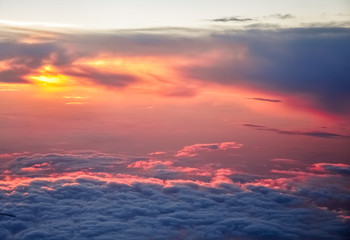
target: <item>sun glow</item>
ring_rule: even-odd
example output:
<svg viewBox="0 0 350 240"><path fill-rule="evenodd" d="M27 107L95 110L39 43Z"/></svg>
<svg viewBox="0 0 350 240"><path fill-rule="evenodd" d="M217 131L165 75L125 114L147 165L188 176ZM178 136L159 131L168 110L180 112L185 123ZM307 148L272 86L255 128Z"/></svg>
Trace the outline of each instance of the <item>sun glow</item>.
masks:
<svg viewBox="0 0 350 240"><path fill-rule="evenodd" d="M62 83L66 80L66 76L62 75L42 75L38 76L31 76L30 78L35 80L39 82L41 84L45 84L43 85L50 84L58 84Z"/></svg>
<svg viewBox="0 0 350 240"><path fill-rule="evenodd" d="M68 79L67 76L58 73L57 68L56 70L53 66L47 65L45 66L44 66L37 72L41 75L31 76L28 77L28 78L35 81L35 83L46 86L49 85L59 85L64 84L67 80Z"/></svg>

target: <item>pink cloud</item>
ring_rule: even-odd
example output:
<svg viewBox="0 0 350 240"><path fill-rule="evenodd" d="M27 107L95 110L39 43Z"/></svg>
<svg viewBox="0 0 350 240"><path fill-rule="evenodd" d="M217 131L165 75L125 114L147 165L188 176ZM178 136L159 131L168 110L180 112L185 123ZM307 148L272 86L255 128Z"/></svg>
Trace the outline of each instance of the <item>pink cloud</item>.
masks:
<svg viewBox="0 0 350 240"><path fill-rule="evenodd" d="M128 165L127 167L130 168L141 168L145 170L153 168L157 166L170 166L174 163L170 161L163 161L151 159L152 160L144 161L138 161Z"/></svg>
<svg viewBox="0 0 350 240"><path fill-rule="evenodd" d="M138 161L128 165L127 168L139 168L144 170L155 169L157 168L167 170L173 172L184 173L188 173L196 171L197 172L202 173L202 171L200 169L191 167L185 167L177 166L179 167L173 166L173 163L175 162L169 161L164 161L152 159L151 159L147 161Z"/></svg>
<svg viewBox="0 0 350 240"><path fill-rule="evenodd" d="M22 168L21 170L23 171L30 172L34 172L42 170L47 170L51 169L50 164L46 162L45 163L39 164L35 164L29 167Z"/></svg>
<svg viewBox="0 0 350 240"><path fill-rule="evenodd" d="M224 151L230 149L238 149L242 147L244 145L233 142L223 142L221 143L201 144L196 144L188 146L186 146L177 152L176 157L192 157L197 155L199 153L197 152L206 151L211 151L222 150Z"/></svg>
<svg viewBox="0 0 350 240"><path fill-rule="evenodd" d="M21 186L27 186L36 181L46 181L49 183L45 186L41 189L53 190L50 183L58 183L63 186L71 185L75 185L79 184L79 179L87 179L96 180L107 183L114 183L130 185L137 183L145 183L152 184L161 185L165 187L171 187L175 185L182 184L194 184L205 187L216 187L223 183L229 183L233 184L232 180L228 176L234 173L229 169L219 169L214 171L212 179L208 182L197 180L184 179L166 180L161 179L154 177L145 177L137 175L127 174L114 174L102 172L91 172L79 171L63 173L57 174L58 173L51 174L45 177L38 177L34 178L28 177L23 177L11 175L6 175L0 182L0 190L4 190L9 192L10 195L12 191L14 191L16 187ZM187 172L188 168L179 168Z"/></svg>
<svg viewBox="0 0 350 240"><path fill-rule="evenodd" d="M315 163L308 169L310 170L317 173L326 173L343 174L350 174L350 165L341 163Z"/></svg>
<svg viewBox="0 0 350 240"><path fill-rule="evenodd" d="M317 175L317 174L310 172L301 171L297 170L280 170L272 169L271 171L272 173L283 174L291 175L302 176L313 176Z"/></svg>
<svg viewBox="0 0 350 240"><path fill-rule="evenodd" d="M153 156L159 155L163 155L167 153L162 151L156 151L158 152L154 152L148 153L148 155Z"/></svg>
<svg viewBox="0 0 350 240"><path fill-rule="evenodd" d="M6 153L0 154L0 159L11 159L22 156L27 155L30 153L28 152L20 152L16 153L16 152L14 153Z"/></svg>
<svg viewBox="0 0 350 240"><path fill-rule="evenodd" d="M254 186L261 186L274 189L279 189L284 190L295 191L295 186L291 184L291 178L280 178L274 179L270 178L268 179L261 179L257 181L253 182L250 182L242 185L242 188L246 189L246 187L251 185ZM293 180L294 184L296 182L304 181L304 179L298 178L294 178Z"/></svg>
<svg viewBox="0 0 350 240"><path fill-rule="evenodd" d="M230 169L226 168L220 168L222 169L217 169L214 174L214 176L211 181L211 183L215 185L215 184L228 183L232 184L234 182L228 177L234 174L235 172Z"/></svg>

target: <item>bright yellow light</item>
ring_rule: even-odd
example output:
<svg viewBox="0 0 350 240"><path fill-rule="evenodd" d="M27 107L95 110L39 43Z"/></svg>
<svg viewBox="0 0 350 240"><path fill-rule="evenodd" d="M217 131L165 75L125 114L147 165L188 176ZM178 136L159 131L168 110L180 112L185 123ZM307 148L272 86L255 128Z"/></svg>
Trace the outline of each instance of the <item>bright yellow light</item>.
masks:
<svg viewBox="0 0 350 240"><path fill-rule="evenodd" d="M67 80L67 76L60 74L58 74L58 73L54 67L49 65L45 65L47 66L44 66L38 71L40 75L36 76L29 76L29 79L35 80L36 82L42 85L59 85L65 83Z"/></svg>
<svg viewBox="0 0 350 240"><path fill-rule="evenodd" d="M49 65L45 65L38 69L36 74L31 75L27 76L28 81L29 80L37 86L39 86L41 90L43 90L46 92L52 92L65 90L67 86L69 78L68 77L64 75L59 73L58 69L53 66Z"/></svg>
<svg viewBox="0 0 350 240"><path fill-rule="evenodd" d="M67 78L66 76L62 75L42 75L38 76L31 76L30 78L37 81L42 84L60 84L64 83Z"/></svg>
<svg viewBox="0 0 350 240"><path fill-rule="evenodd" d="M46 71L53 71L52 66L48 65L46 66L45 66L42 68Z"/></svg>

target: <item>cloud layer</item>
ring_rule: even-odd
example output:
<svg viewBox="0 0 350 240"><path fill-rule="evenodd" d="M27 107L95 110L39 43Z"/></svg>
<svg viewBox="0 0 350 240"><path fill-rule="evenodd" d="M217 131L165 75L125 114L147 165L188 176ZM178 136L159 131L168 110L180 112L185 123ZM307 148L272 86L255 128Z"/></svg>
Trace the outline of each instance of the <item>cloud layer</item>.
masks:
<svg viewBox="0 0 350 240"><path fill-rule="evenodd" d="M345 187L349 166L345 164L320 163L298 173L288 171L271 173L269 178L235 171L211 166L194 167L187 164L183 156L179 157L167 155L167 160L153 158L139 158L86 152L78 154L60 154L36 155L16 158L4 169L0 182L0 194L1 210L0 233L1 239L49 239L135 239L347 239L349 222L345 218L347 209L345 204L350 198L350 193ZM190 145L182 149L193 149L193 146L215 146L214 151L225 151L226 143ZM162 170L172 174L159 176ZM326 183L315 189L315 184L320 182ZM242 181L244 174L249 181ZM11 217L5 214L16 215Z"/></svg>

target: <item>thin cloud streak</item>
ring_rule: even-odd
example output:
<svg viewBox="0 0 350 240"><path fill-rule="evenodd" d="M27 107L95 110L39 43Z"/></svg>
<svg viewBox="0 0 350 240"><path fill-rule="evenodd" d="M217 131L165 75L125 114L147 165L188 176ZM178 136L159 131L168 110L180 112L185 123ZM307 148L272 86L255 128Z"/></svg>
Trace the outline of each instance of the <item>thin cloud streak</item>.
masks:
<svg viewBox="0 0 350 240"><path fill-rule="evenodd" d="M277 103L282 102L282 101L277 99L273 99L261 98L256 97L254 98L246 98L248 99L260 101L263 101Z"/></svg>
<svg viewBox="0 0 350 240"><path fill-rule="evenodd" d="M308 136L322 138L341 139L349 139L350 137L350 136L333 133L320 131L298 131L284 130L275 128L271 128L266 126L253 124L245 123L247 124L242 124L243 126L253 128L257 130L268 131L277 133L282 134L289 135L304 136Z"/></svg>
<svg viewBox="0 0 350 240"><path fill-rule="evenodd" d="M247 18L233 17L226 17L224 18L220 18L212 19L209 21L218 22L245 22L255 20L251 18Z"/></svg>
<svg viewBox="0 0 350 240"><path fill-rule="evenodd" d="M287 19L295 18L295 16L291 14L286 14L276 13L278 14L274 14L267 16L267 18L271 18L282 19L282 20Z"/></svg>

